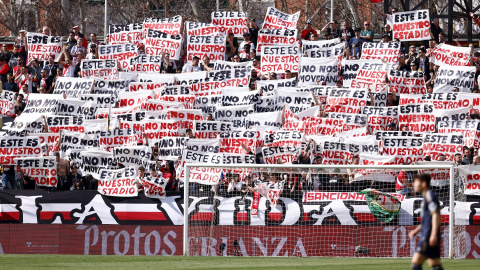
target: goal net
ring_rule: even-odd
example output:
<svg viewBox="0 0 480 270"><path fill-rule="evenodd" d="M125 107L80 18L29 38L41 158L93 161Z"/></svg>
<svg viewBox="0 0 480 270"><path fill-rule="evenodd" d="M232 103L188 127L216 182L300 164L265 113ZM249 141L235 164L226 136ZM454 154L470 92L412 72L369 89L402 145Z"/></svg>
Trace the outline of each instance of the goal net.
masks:
<svg viewBox="0 0 480 270"><path fill-rule="evenodd" d="M421 235L411 238L408 233L421 223L422 195L414 193L413 178L416 174L429 173L432 178L431 187L438 196L441 206L441 257L465 257L464 227L469 217L462 216L465 199L463 181L458 169L450 163L429 162L423 165L404 166L328 165L241 165L234 167L223 165L187 164L184 190L189 212L185 215L184 234L184 254L191 256L329 256L352 257L412 257ZM456 206L455 211L450 216L450 211L453 202Z"/></svg>

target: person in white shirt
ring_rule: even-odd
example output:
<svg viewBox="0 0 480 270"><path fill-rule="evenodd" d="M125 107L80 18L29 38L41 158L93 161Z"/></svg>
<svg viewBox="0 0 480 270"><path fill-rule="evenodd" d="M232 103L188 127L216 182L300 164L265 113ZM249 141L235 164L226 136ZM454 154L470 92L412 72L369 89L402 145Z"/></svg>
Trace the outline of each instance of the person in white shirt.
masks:
<svg viewBox="0 0 480 270"><path fill-rule="evenodd" d="M253 42L251 41L250 40L250 33L247 32L243 34L244 40L242 43L240 43L238 50L240 58L245 59L243 58L247 58L247 53L249 54L250 53L245 51L245 45L248 44L250 45L250 50L255 50L255 46Z"/></svg>
<svg viewBox="0 0 480 270"><path fill-rule="evenodd" d="M237 174L235 174L233 178L229 183L228 187L227 192L233 192L238 191L236 192L242 191L243 181L240 181L239 175Z"/></svg>
<svg viewBox="0 0 480 270"><path fill-rule="evenodd" d="M199 57L195 56L194 56L192 61L187 63L183 68L182 71L183 73L194 72L199 72L200 70L199 59L200 61Z"/></svg>

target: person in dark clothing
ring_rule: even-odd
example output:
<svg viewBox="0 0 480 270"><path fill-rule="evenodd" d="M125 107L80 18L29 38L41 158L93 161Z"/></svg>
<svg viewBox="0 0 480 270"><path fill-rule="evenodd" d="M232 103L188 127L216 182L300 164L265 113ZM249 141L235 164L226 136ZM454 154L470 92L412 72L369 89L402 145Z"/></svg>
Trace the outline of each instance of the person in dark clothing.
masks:
<svg viewBox="0 0 480 270"><path fill-rule="evenodd" d="M9 73L10 69L10 68L6 59L4 55L0 55L0 81L1 79L2 83L6 83L7 81L7 74Z"/></svg>
<svg viewBox="0 0 480 270"><path fill-rule="evenodd" d="M19 91L18 85L14 80L14 75L12 73L8 73L7 78L7 82L3 84L3 89L5 90L12 91L18 93Z"/></svg>
<svg viewBox="0 0 480 270"><path fill-rule="evenodd" d="M71 168L71 172L67 177L67 185L65 186L69 187L70 190L81 190L85 189L85 181L83 176L79 173L78 172L78 167L75 165L74 164Z"/></svg>

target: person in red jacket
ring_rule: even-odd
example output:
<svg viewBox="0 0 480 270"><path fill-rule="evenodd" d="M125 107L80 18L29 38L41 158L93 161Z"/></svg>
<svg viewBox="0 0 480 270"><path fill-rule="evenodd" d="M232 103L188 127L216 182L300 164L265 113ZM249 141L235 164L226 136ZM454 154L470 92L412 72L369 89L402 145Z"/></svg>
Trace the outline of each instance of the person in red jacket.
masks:
<svg viewBox="0 0 480 270"><path fill-rule="evenodd" d="M309 40L311 35L317 36L318 38L318 34L317 32L312 26L312 20L308 20L305 28L302 32L301 38L307 40Z"/></svg>
<svg viewBox="0 0 480 270"><path fill-rule="evenodd" d="M6 60L4 55L0 55L0 81L1 79L2 83L6 83L7 81L7 73L9 72L10 68Z"/></svg>
<svg viewBox="0 0 480 270"><path fill-rule="evenodd" d="M75 34L75 39L77 39L75 40L82 39L82 45L81 43L82 47L83 47L87 48L88 44L88 42L86 38L79 30L79 26L74 26L72 29Z"/></svg>

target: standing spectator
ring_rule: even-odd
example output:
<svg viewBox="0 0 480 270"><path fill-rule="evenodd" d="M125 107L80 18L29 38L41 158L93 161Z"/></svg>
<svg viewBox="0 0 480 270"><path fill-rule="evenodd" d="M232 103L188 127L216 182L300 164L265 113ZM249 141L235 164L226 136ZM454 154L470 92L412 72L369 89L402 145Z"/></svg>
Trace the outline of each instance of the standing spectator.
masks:
<svg viewBox="0 0 480 270"><path fill-rule="evenodd" d="M38 60L38 59L33 58L35 59L31 59L27 65L28 66L31 68L33 77L32 82L32 93L37 93L37 88L39 87L39 83L41 78L41 72L42 68Z"/></svg>
<svg viewBox="0 0 480 270"><path fill-rule="evenodd" d="M369 21L365 21L364 24L364 30L361 31L360 36L362 40L362 42L372 42L374 37L374 32L375 31L371 30L371 24Z"/></svg>
<svg viewBox="0 0 480 270"><path fill-rule="evenodd" d="M333 20L323 27L321 31L328 37L334 38L338 38L341 37L341 33L340 28L338 25L338 22L335 20Z"/></svg>
<svg viewBox="0 0 480 270"><path fill-rule="evenodd" d="M20 74L15 77L15 81L20 89L25 84L29 85L28 86L28 92L31 93L32 93L32 81L33 77L28 71L28 67L26 66L20 66L19 65L18 70L20 70Z"/></svg>
<svg viewBox="0 0 480 270"><path fill-rule="evenodd" d="M52 88L53 82L53 77L55 76L49 76L48 74L48 70L43 68L40 74L41 78L40 81L39 86L44 88L47 93L52 93L53 91L53 86Z"/></svg>
<svg viewBox="0 0 480 270"><path fill-rule="evenodd" d="M90 60L94 59L98 59L98 52L97 45L93 43L90 44L88 49L89 51L85 58L86 59Z"/></svg>
<svg viewBox="0 0 480 270"><path fill-rule="evenodd" d="M14 189L15 185L15 175L14 166L10 165L3 165L2 184L2 190L10 189Z"/></svg>
<svg viewBox="0 0 480 270"><path fill-rule="evenodd" d="M50 55L48 59L48 63L45 64L43 68L47 70L49 76L56 76L57 74L58 64L55 63L55 60L54 55Z"/></svg>
<svg viewBox="0 0 480 270"><path fill-rule="evenodd" d="M397 70L402 71L411 71L411 69L410 65L406 64L405 55L403 54L402 53L399 57L399 63L397 67Z"/></svg>
<svg viewBox="0 0 480 270"><path fill-rule="evenodd" d="M89 43L88 42L88 46L89 48L91 44L95 44L97 46L101 45L100 41L98 41L96 33L92 33L90 36L91 39Z"/></svg>
<svg viewBox="0 0 480 270"><path fill-rule="evenodd" d="M466 147L465 147L463 151L464 155L462 162L464 164L469 165L473 163L473 156L470 149Z"/></svg>
<svg viewBox="0 0 480 270"><path fill-rule="evenodd" d="M25 30L20 30L19 35L16 40L14 44L19 46L19 51L22 52L26 52L26 43L27 45L26 39L26 35L27 31Z"/></svg>
<svg viewBox="0 0 480 270"><path fill-rule="evenodd" d="M66 42L66 47L69 53L71 54L71 49L75 46L77 45L77 40L75 38L75 34L74 32L70 32L68 38Z"/></svg>
<svg viewBox="0 0 480 270"><path fill-rule="evenodd" d="M80 51L83 52L84 57L87 54L86 49L87 48L82 45L82 40L78 40L77 43L77 45L73 46L70 51L71 55L74 57L74 61L75 63L75 58L78 56L77 53L78 52Z"/></svg>
<svg viewBox="0 0 480 270"><path fill-rule="evenodd" d="M0 55L0 79L3 84L7 82L8 81L7 74L9 72L10 68L6 60L4 55Z"/></svg>
<svg viewBox="0 0 480 270"><path fill-rule="evenodd" d="M411 184L412 178L411 174L410 173L405 171L406 170L401 170L398 174L396 182L396 191L398 194L407 195L413 194L415 193Z"/></svg>
<svg viewBox="0 0 480 270"><path fill-rule="evenodd" d="M305 40L308 40L311 35L317 36L318 37L317 31L312 27L312 20L307 20L306 26L305 27L301 34L301 38Z"/></svg>
<svg viewBox="0 0 480 270"><path fill-rule="evenodd" d="M88 42L86 38L79 30L79 26L74 26L72 29L75 35L75 39L77 40L81 40L81 41L80 45L84 47L85 49L88 45Z"/></svg>
<svg viewBox="0 0 480 270"><path fill-rule="evenodd" d="M355 33L351 27L350 27L348 22L346 21L343 22L343 27L341 35L342 42L343 41L347 43L349 42L351 38L355 37Z"/></svg>
<svg viewBox="0 0 480 270"><path fill-rule="evenodd" d="M416 63L419 71L423 71L426 76L427 74L429 80L430 78L430 64L429 59L426 55L426 50L425 48L421 48L419 49L418 58L416 59Z"/></svg>
<svg viewBox="0 0 480 270"><path fill-rule="evenodd" d="M57 73L57 77L61 72L61 76L69 77L73 77L74 75L75 67L73 64L70 53L68 52L68 48L66 47L64 47L63 53L60 58L59 63L62 67L63 71L60 70L60 68L59 66Z"/></svg>
<svg viewBox="0 0 480 270"><path fill-rule="evenodd" d="M361 50L362 40L360 36L361 34L361 30L360 28L356 28L355 31L355 37L351 38L349 42L349 46L351 50L351 55L354 59L359 58L360 58L361 52Z"/></svg>
<svg viewBox="0 0 480 270"><path fill-rule="evenodd" d="M14 45L13 50L12 50L10 59L8 63L10 67L10 69L13 69L15 74L16 70L15 67L17 67L19 65L23 65L26 58L26 55L20 53L19 51L19 47L18 45ZM21 58L21 62L20 64L20 60Z"/></svg>
<svg viewBox="0 0 480 270"><path fill-rule="evenodd" d="M236 36L235 38L233 33L229 33L227 36L226 41L226 50L225 59L230 60L236 53L237 55L238 47L238 42Z"/></svg>
<svg viewBox="0 0 480 270"><path fill-rule="evenodd" d="M18 94L16 99L15 100L15 111L17 111L19 110L23 112L24 108L25 110L26 104L24 100L24 95L22 94Z"/></svg>
<svg viewBox="0 0 480 270"><path fill-rule="evenodd" d="M430 30L432 39L435 39L436 42L439 43L439 34L444 32L443 31L440 27L439 24L439 19L437 18L435 19L434 19L431 25L431 26Z"/></svg>
<svg viewBox="0 0 480 270"><path fill-rule="evenodd" d="M58 180L57 189L62 190L67 190L70 188L67 183L67 173L70 172L70 165L68 160L61 158L59 152L55 152L54 155L56 157L57 169L57 178Z"/></svg>
<svg viewBox="0 0 480 270"><path fill-rule="evenodd" d="M200 71L199 60L200 60L199 57L195 56L194 56L192 61L187 63L183 68L182 71L184 73L192 72L196 72Z"/></svg>
<svg viewBox="0 0 480 270"><path fill-rule="evenodd" d="M250 33L244 33L243 35L244 41L240 43L239 47L238 48L238 53L241 59L242 58L246 58L246 54L250 52L245 50L245 45L250 45L250 49L255 49L255 45L254 44L250 39L251 38Z"/></svg>
<svg viewBox="0 0 480 270"><path fill-rule="evenodd" d="M390 26L393 26L393 14L397 12L398 12L398 10L397 8L393 8L390 10L390 14L385 14L376 4L375 7L377 10L378 14L380 14L386 21Z"/></svg>
<svg viewBox="0 0 480 270"><path fill-rule="evenodd" d="M247 25L249 28L249 32L251 36L251 40L253 43L255 48L257 47L258 35L258 31L259 33L258 27L254 20L248 18Z"/></svg>
<svg viewBox="0 0 480 270"><path fill-rule="evenodd" d="M74 67L74 77L81 77L81 62L85 57L85 55L83 51L77 51L76 53L76 57L73 61Z"/></svg>
<svg viewBox="0 0 480 270"><path fill-rule="evenodd" d="M84 180L81 174L79 172L78 174L78 169L77 165L73 165L71 169L71 173L68 175L67 180L68 185L70 188L70 190L83 190L85 189L85 185Z"/></svg>
<svg viewBox="0 0 480 270"><path fill-rule="evenodd" d="M214 64L210 62L210 60L208 56L206 54L203 58L203 62L200 67L200 70L203 71L212 71L214 68Z"/></svg>
<svg viewBox="0 0 480 270"><path fill-rule="evenodd" d="M168 52L164 52L162 59L161 69L161 73L165 73L174 74L177 66L174 60L170 60L170 53Z"/></svg>
<svg viewBox="0 0 480 270"><path fill-rule="evenodd" d="M3 44L0 48L0 56L4 56L5 57L5 61L8 63L9 62L11 57L12 57L12 51L11 53L8 49L8 44L4 43L6 44Z"/></svg>
<svg viewBox="0 0 480 270"><path fill-rule="evenodd" d="M44 26L42 29L42 34L49 36L51 35L51 32L49 27L48 26Z"/></svg>
<svg viewBox="0 0 480 270"><path fill-rule="evenodd" d="M406 59L406 63L410 65L411 63L416 61L418 55L416 51L416 46L414 45L410 45L410 46L408 54L408 58Z"/></svg>
<svg viewBox="0 0 480 270"><path fill-rule="evenodd" d="M12 91L18 93L19 91L18 85L14 82L15 78L13 74L12 73L8 73L7 76L7 81L4 85L3 83L3 89L6 90Z"/></svg>
<svg viewBox="0 0 480 270"><path fill-rule="evenodd" d="M389 41L392 41L393 39L393 31L391 29L391 25L389 24L385 24L384 26L384 30L383 34L384 36L387 35L389 39Z"/></svg>

